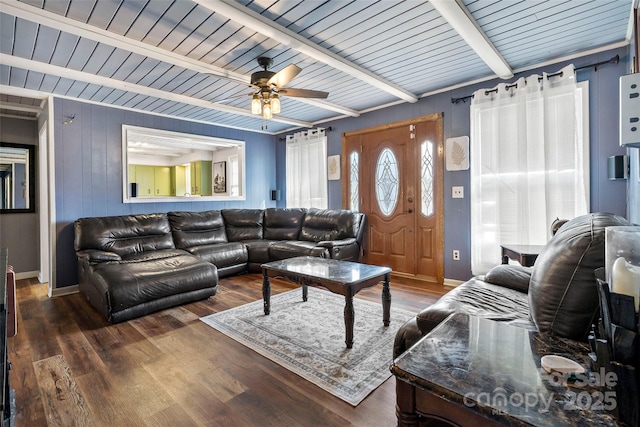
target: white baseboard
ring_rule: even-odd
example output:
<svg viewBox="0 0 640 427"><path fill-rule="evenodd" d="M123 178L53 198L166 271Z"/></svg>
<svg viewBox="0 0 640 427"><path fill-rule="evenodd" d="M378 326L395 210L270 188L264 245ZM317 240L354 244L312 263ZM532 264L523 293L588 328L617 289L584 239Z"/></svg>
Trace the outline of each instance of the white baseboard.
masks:
<svg viewBox="0 0 640 427"><path fill-rule="evenodd" d="M443 285L445 286L452 287L456 287L466 282L458 280L450 279L445 278L443 281Z"/></svg>
<svg viewBox="0 0 640 427"><path fill-rule="evenodd" d="M79 289L78 285L71 285L73 286L68 286L60 288L51 289L49 297L56 297L68 295L78 293Z"/></svg>
<svg viewBox="0 0 640 427"><path fill-rule="evenodd" d="M15 273L15 276L16 280L26 279L33 278L37 278L39 274L39 271L29 271L31 272L27 272Z"/></svg>

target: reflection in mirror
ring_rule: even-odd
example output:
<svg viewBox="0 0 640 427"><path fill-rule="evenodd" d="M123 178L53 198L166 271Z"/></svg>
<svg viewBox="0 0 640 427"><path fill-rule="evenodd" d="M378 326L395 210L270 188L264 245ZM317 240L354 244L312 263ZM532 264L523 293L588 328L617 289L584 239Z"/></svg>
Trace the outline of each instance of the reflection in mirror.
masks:
<svg viewBox="0 0 640 427"><path fill-rule="evenodd" d="M35 146L0 142L0 213L24 213L35 212L35 165L34 160Z"/></svg>
<svg viewBox="0 0 640 427"><path fill-rule="evenodd" d="M123 125L123 165L123 202L129 203L173 201L245 200L245 142L241 141Z"/></svg>

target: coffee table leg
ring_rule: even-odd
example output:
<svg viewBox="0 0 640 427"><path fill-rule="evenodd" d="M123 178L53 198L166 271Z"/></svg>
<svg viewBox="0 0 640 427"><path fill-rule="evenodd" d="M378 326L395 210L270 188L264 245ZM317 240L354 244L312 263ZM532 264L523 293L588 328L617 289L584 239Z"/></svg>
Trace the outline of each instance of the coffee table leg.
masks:
<svg viewBox="0 0 640 427"><path fill-rule="evenodd" d="M308 287L307 285L303 285L302 288L302 292L303 302L307 302L308 298Z"/></svg>
<svg viewBox="0 0 640 427"><path fill-rule="evenodd" d="M264 314L269 316L270 312L270 283L269 278L266 273L267 272L263 272L263 284L262 289L264 309Z"/></svg>
<svg viewBox="0 0 640 427"><path fill-rule="evenodd" d="M353 348L353 336L354 320L355 316L353 304L353 295L345 295L345 303L344 316L346 335L345 343L347 348Z"/></svg>
<svg viewBox="0 0 640 427"><path fill-rule="evenodd" d="M389 326L390 322L390 314L391 298L390 289L389 274L386 274L383 284L382 295L383 317L383 323L385 327Z"/></svg>

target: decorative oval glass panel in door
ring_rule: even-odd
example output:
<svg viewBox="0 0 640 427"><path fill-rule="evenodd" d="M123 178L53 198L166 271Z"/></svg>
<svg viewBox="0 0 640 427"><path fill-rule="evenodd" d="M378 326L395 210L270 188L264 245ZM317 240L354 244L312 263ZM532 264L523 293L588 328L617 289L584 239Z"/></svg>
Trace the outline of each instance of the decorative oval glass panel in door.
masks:
<svg viewBox="0 0 640 427"><path fill-rule="evenodd" d="M384 148L379 155L376 166L375 182L376 199L380 210L386 216L391 215L397 205L399 189L399 173L397 160L392 151L388 148Z"/></svg>

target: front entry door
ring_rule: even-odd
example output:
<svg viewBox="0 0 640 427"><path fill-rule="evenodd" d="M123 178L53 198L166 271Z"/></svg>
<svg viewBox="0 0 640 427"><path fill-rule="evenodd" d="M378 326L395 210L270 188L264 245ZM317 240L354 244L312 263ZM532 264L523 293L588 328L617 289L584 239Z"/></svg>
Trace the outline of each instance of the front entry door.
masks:
<svg viewBox="0 0 640 427"><path fill-rule="evenodd" d="M344 134L343 151L344 166L347 173L343 182L343 198L345 207L363 212L367 215L367 232L363 262L391 267L394 273L439 283L443 281L443 244L442 137L442 116L438 114L382 127Z"/></svg>

